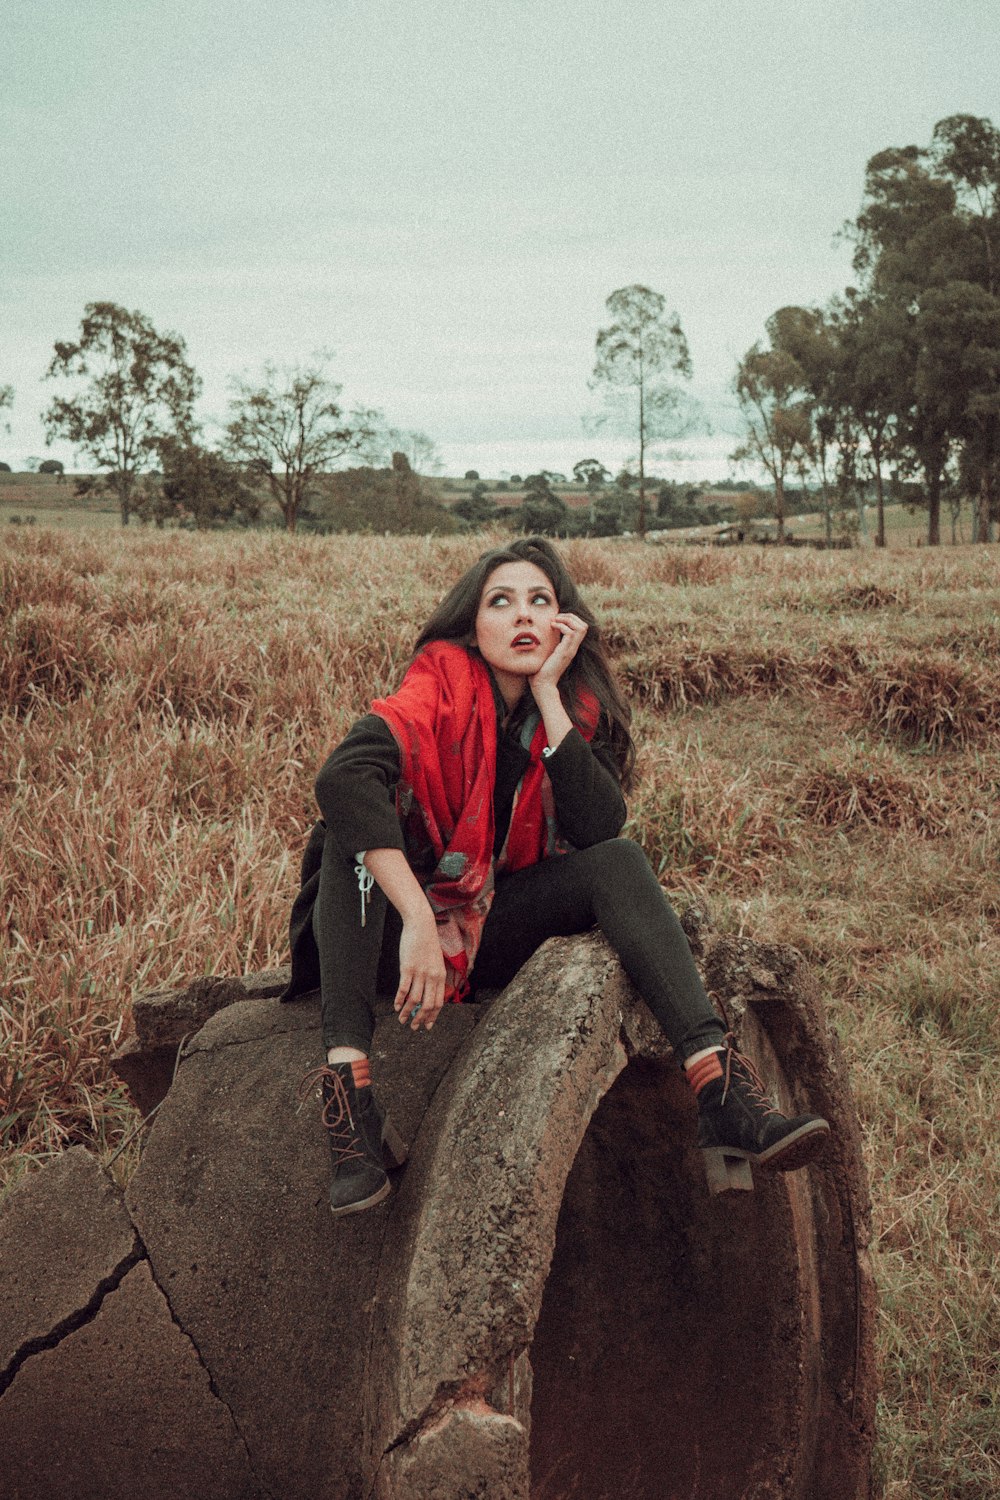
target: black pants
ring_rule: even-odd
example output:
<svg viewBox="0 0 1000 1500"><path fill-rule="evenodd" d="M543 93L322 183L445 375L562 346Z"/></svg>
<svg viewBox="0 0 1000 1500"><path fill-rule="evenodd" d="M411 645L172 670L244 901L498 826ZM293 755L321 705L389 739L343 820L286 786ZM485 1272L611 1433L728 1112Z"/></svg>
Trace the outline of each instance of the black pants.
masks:
<svg viewBox="0 0 1000 1500"><path fill-rule="evenodd" d="M683 931L640 846L628 839L612 839L581 851L555 857L499 879L471 978L474 988L503 988L546 938L600 928L681 1059L721 1041L725 1030L706 994ZM398 949L401 921L377 885L371 891L362 927L362 901L353 864L329 834L325 841L318 896L312 915L320 962L324 1048L350 1046L368 1053L374 1027L373 998L376 993L395 993L399 981Z"/></svg>

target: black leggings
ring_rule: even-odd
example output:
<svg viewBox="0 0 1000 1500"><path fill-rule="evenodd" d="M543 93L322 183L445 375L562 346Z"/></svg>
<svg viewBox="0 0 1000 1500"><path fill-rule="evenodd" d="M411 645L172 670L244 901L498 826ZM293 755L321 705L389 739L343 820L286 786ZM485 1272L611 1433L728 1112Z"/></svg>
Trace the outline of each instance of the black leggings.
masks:
<svg viewBox="0 0 1000 1500"><path fill-rule="evenodd" d="M573 853L548 859L499 879L471 978L474 988L503 988L547 937L577 934L598 926L618 955L625 970L681 1059L723 1040L724 1027L708 999L682 929L640 846L628 839L613 839ZM369 1052L374 1025L373 999L376 993L395 993L399 981L398 949L401 921L377 885L371 890L362 927L362 901L354 866L329 834L325 841L318 896L312 915L320 962L324 1048L347 1046Z"/></svg>

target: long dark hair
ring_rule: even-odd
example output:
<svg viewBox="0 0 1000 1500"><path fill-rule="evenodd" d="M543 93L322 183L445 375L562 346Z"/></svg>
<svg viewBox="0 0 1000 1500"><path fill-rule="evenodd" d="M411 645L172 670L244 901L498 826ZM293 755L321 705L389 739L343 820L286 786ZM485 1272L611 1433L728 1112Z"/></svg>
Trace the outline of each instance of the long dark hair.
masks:
<svg viewBox="0 0 1000 1500"><path fill-rule="evenodd" d="M439 640L456 641L468 646L474 638L475 622L482 594L490 575L504 563L532 562L548 577L556 596L560 612L573 612L586 622L589 629L579 650L560 681L560 693L570 717L578 724L581 720L580 688L589 690L596 698L624 790L631 784L636 752L630 731L631 712L618 687L608 659L599 624L589 606L583 601L562 557L547 539L536 536L517 540L484 553L443 598L419 634L414 649L415 653L428 643Z"/></svg>

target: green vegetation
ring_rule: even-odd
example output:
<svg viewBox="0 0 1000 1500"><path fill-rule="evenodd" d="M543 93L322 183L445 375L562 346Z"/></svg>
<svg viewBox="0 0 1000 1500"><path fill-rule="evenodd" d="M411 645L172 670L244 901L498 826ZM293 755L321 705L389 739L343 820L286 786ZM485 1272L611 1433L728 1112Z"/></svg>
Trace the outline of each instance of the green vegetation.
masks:
<svg viewBox="0 0 1000 1500"><path fill-rule="evenodd" d="M789 472L819 477L828 540L832 534L831 480L842 512L857 498L867 478L873 480L877 501L876 545L885 546L883 514L885 466L898 478L919 477L926 497L928 544L940 542L942 501L949 489L974 499L976 540L987 541L1000 518L1000 132L988 119L956 114L937 123L929 147L886 148L868 161L861 210L849 230L855 244L854 269L859 281L824 308L783 307L767 320L768 347L757 342L741 360L734 385L748 434L732 457L761 464L774 482L774 512L780 533L784 520L783 488Z"/></svg>

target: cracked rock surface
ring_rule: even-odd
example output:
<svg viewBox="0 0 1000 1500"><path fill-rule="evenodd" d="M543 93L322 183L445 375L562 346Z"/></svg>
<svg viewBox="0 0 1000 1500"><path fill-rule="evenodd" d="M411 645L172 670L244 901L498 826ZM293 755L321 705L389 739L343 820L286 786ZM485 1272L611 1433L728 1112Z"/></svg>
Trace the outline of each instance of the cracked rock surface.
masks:
<svg viewBox="0 0 1000 1500"><path fill-rule="evenodd" d="M258 1500L263 1495L253 1476L244 1446L227 1408L211 1391L209 1378L189 1338L176 1326L146 1262L138 1262L103 1302L95 1317L24 1364L0 1404L0 1450L3 1454L5 1500L38 1500L44 1496L70 1495L75 1500L135 1500L135 1496L212 1496L214 1500Z"/></svg>
<svg viewBox="0 0 1000 1500"><path fill-rule="evenodd" d="M215 1014L195 1038L153 1131L126 1198L156 1274L182 1327L191 1334L246 1439L256 1470L274 1497L332 1500L359 1492L362 1410L375 1279L391 1200L366 1213L333 1220L328 1205L329 1155L314 1096L299 1104L300 1081L322 1060L315 1001L287 1005L263 1000L235 1005ZM405 1137L415 1131L438 1081L476 1021L476 1008L452 1006L418 1048L392 1017L382 1020L371 1059L375 1093L392 1100L392 1115Z"/></svg>
<svg viewBox="0 0 1000 1500"><path fill-rule="evenodd" d="M26 1357L52 1337L55 1329L68 1328L85 1316L121 1270L137 1259L137 1237L117 1187L83 1147L75 1147L56 1158L45 1170L28 1175L10 1194L0 1218L0 1393L5 1389Z"/></svg>

